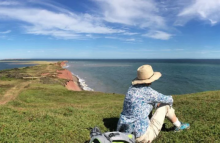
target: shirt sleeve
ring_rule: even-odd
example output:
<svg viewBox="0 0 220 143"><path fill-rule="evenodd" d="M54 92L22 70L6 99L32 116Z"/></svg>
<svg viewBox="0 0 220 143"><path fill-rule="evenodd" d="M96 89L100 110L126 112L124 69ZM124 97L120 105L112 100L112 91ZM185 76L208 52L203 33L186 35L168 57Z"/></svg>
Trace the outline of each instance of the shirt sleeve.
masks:
<svg viewBox="0 0 220 143"><path fill-rule="evenodd" d="M150 96L150 100L153 104L154 102L156 107L157 104L155 103L163 103L168 104L172 106L173 102L173 100L172 96L168 95L164 95L152 89L151 89L149 93L146 93Z"/></svg>

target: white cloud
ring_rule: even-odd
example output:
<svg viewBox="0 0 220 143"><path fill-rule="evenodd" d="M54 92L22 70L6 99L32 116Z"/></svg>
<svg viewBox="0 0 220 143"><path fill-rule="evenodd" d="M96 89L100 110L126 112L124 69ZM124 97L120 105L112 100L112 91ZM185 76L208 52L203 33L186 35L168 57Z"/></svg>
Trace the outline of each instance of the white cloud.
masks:
<svg viewBox="0 0 220 143"><path fill-rule="evenodd" d="M0 34L6 34L11 33L11 30L7 30L7 31L0 32Z"/></svg>
<svg viewBox="0 0 220 143"><path fill-rule="evenodd" d="M87 34L84 36L89 37L91 37L89 38L93 37L91 34Z"/></svg>
<svg viewBox="0 0 220 143"><path fill-rule="evenodd" d="M104 37L107 39L116 39L121 40L121 38L119 37L107 36Z"/></svg>
<svg viewBox="0 0 220 143"><path fill-rule="evenodd" d="M131 32L124 32L123 35L129 35L129 36L133 35L137 35L139 33Z"/></svg>
<svg viewBox="0 0 220 143"><path fill-rule="evenodd" d="M184 8L178 15L179 18L176 20L175 25L183 25L187 23L189 21L193 19L198 18L201 20L203 20L207 21L212 25L213 25L217 24L220 20L220 0L195 0L195 2L191 5Z"/></svg>
<svg viewBox="0 0 220 143"><path fill-rule="evenodd" d="M137 41L133 38L129 38L131 39L126 39L126 41L131 42Z"/></svg>
<svg viewBox="0 0 220 143"><path fill-rule="evenodd" d="M153 0L92 0L94 1L98 4L102 11L103 12L101 12L105 20L112 23L118 23L133 26L138 26L144 28L162 28L166 27L165 21L164 18L159 15L159 10L156 4Z"/></svg>
<svg viewBox="0 0 220 143"><path fill-rule="evenodd" d="M173 35L161 31L170 29L167 25L167 19L161 15L164 10L160 10L161 7L159 3L152 0L90 0L96 3L99 7L96 14L92 13L78 13L71 11L59 4L52 1L44 1L26 0L17 2L17 1L0 1L0 20L9 20L22 21L21 27L23 28L23 33L38 35L43 35L50 36L61 39L79 39L98 38L103 37L112 39L116 39L124 41L139 41L131 37L134 35L139 36L147 31L152 31L144 35L144 36L156 39L165 40L170 39ZM126 34L127 38L123 38ZM138 31L136 33L135 29ZM105 34L104 36L100 34Z"/></svg>
<svg viewBox="0 0 220 143"><path fill-rule="evenodd" d="M175 25L183 25L193 18L198 17L203 20L209 21L213 25L217 24L220 20L220 0L196 0L192 5L192 0L184 0L186 1L178 0L174 1L170 0L166 1L158 0L160 1L148 0L90 0L98 6L95 13L94 11L88 10L89 14L84 12L77 12L69 10L60 4L53 1L33 0L16 1L10 0L0 0L0 21L7 20L14 20L16 25L16 21L23 21L19 23L23 29L23 33L38 35L44 35L61 39L74 39L103 38L116 39L124 41L138 41L142 35L146 37L162 40L168 40L175 35L163 31L170 31L173 33L177 32L176 28L172 26L167 26L175 21ZM150 31L146 35L146 31Z"/></svg>
<svg viewBox="0 0 220 143"><path fill-rule="evenodd" d="M166 40L170 39L172 36L173 35L162 31L151 31L149 32L148 33L143 35L143 36L148 37L155 39Z"/></svg>
<svg viewBox="0 0 220 143"><path fill-rule="evenodd" d="M19 3L15 1L11 1L9 0L7 1L0 1L0 6L4 6L15 5L19 5Z"/></svg>
<svg viewBox="0 0 220 143"><path fill-rule="evenodd" d="M39 35L44 35L51 36L61 39L79 39L83 37L79 34L77 34L67 31L55 29L49 29L39 28L35 26L31 27L30 26L26 26L25 29L26 29L26 33L30 34Z"/></svg>
<svg viewBox="0 0 220 143"><path fill-rule="evenodd" d="M69 12L62 12L67 10L60 11L56 12L40 8L34 8L26 6L27 7L21 7L17 6L19 7L0 7L0 20L2 16L5 19L22 21L28 23L22 28L24 28L26 33L40 35L49 35L54 37L68 39L72 39L79 38L81 33L82 34L90 33L99 34L108 34L124 32L123 30L114 29L103 24L101 19L98 17L93 16L88 14L76 14L72 12L68 11Z"/></svg>

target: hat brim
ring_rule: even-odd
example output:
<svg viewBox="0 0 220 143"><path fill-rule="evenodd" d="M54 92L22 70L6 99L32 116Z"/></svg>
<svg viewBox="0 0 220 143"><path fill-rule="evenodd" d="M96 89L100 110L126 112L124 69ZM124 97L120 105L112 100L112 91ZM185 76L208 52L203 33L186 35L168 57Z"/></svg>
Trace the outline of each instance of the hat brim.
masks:
<svg viewBox="0 0 220 143"><path fill-rule="evenodd" d="M154 74L151 78L143 80L141 80L137 78L136 78L132 81L132 85L140 84L149 83L155 82L154 81L159 79L162 75L160 72L154 72Z"/></svg>

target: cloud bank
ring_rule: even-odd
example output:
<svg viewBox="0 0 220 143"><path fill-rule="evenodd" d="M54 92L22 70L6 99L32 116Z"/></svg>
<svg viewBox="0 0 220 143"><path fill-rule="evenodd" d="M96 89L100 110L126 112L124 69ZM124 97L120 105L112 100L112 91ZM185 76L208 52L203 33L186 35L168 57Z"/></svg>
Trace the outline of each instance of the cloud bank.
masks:
<svg viewBox="0 0 220 143"><path fill-rule="evenodd" d="M166 40L170 39L172 36L173 35L162 31L151 31L148 33L143 35L143 36L148 37L155 39Z"/></svg>
<svg viewBox="0 0 220 143"><path fill-rule="evenodd" d="M74 11L64 7L60 4L50 1L44 0L46 1L38 0L10 1L0 0L0 21L14 21L20 24L16 24L21 28L22 33L49 36L61 39L85 39L97 37L102 38L120 36L118 39L130 39L127 41L135 41L134 39L138 37L141 38L151 38L161 40L168 40L174 36L175 36L175 32L176 26L183 26L191 20L196 19L210 23L212 25L218 24L220 20L220 0L189 0L183 1L179 0L173 1L170 0L166 1L158 0L160 1L148 0L91 0L89 1L96 5L97 11L88 10L87 12L81 11ZM10 33L12 31L2 31Z"/></svg>
<svg viewBox="0 0 220 143"><path fill-rule="evenodd" d="M138 26L143 28L147 27L148 28L164 28L166 25L165 21L163 17L159 15L159 10L156 4L153 0L104 0L94 0L99 7L100 7L102 15L106 21L113 23L118 23L133 26Z"/></svg>
<svg viewBox="0 0 220 143"><path fill-rule="evenodd" d="M93 15L86 14L76 15L76 14L69 11L69 13L63 13L51 11L45 9L39 8L32 8L24 7L26 8L21 7L16 8L12 7L8 7L4 8L0 8L0 16L4 18L4 19L21 21L26 23L23 27L26 33L30 34L41 35L50 35L58 38L71 39L80 38L82 35L79 34L89 33L104 34L119 33L123 31L121 30L113 29L113 28L105 26L98 18L91 16Z"/></svg>
<svg viewBox="0 0 220 143"><path fill-rule="evenodd" d="M211 25L215 25L215 24L219 23L220 19L220 1L218 0L195 0L193 4L186 7L178 14L178 18L176 22L174 23L177 25L183 25L190 21L190 20L194 19L198 18L197 19L209 22Z"/></svg>

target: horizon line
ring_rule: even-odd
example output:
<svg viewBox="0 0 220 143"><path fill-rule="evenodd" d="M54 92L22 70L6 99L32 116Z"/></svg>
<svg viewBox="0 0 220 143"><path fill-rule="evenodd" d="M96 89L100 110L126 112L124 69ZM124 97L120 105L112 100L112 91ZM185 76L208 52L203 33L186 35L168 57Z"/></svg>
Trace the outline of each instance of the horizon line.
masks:
<svg viewBox="0 0 220 143"><path fill-rule="evenodd" d="M14 58L11 58L7 59L0 59L1 61L6 60L220 60L220 58L148 58L150 59L146 58L16 58L12 59Z"/></svg>

